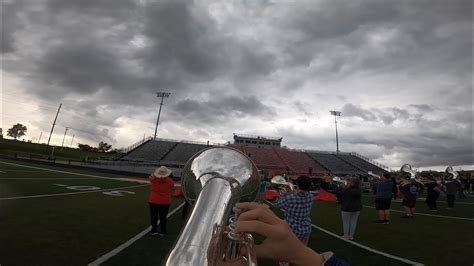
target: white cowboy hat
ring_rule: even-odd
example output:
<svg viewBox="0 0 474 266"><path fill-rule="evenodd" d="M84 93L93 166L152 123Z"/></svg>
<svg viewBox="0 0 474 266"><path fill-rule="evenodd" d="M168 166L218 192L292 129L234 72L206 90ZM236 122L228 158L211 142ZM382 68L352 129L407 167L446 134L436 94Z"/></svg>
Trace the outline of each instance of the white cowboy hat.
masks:
<svg viewBox="0 0 474 266"><path fill-rule="evenodd" d="M154 170L153 174L152 172L152 177L161 178L165 178L169 176L172 172L171 170L164 166L162 166Z"/></svg>

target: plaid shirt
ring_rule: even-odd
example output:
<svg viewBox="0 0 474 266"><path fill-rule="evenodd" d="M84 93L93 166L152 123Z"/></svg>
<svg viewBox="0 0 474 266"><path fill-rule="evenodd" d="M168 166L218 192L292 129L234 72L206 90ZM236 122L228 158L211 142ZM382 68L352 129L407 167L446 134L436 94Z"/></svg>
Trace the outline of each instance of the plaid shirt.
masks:
<svg viewBox="0 0 474 266"><path fill-rule="evenodd" d="M310 235L311 231L311 219L310 215L313 202L313 197L309 192L305 191L301 191L297 193L287 193L280 196L276 201L276 206L284 210L286 219L290 227L297 237L301 239Z"/></svg>

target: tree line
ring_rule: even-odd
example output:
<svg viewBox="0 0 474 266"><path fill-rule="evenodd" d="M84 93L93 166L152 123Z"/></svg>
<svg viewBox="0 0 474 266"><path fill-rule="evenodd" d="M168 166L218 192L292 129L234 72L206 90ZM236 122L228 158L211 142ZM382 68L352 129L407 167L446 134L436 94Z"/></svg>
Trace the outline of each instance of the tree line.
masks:
<svg viewBox="0 0 474 266"><path fill-rule="evenodd" d="M84 144L78 143L78 148L82 151L103 152L118 152L118 150L116 149L112 149L112 145L102 141L100 141L96 147L91 146L87 144ZM26 135L27 131L27 127L19 123L17 123L7 130L7 136L14 138L14 140L16 140L21 137ZM1 127L0 130L0 139L3 138L3 131Z"/></svg>

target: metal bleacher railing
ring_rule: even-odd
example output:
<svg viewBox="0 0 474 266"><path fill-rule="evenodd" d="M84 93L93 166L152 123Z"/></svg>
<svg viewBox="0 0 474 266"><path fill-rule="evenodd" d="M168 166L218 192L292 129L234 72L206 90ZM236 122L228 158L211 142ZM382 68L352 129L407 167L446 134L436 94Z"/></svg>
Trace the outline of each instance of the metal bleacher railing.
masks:
<svg viewBox="0 0 474 266"><path fill-rule="evenodd" d="M377 162L366 157L362 155L355 152L350 152L348 154L359 158L379 167L387 171L391 172L394 170L389 167Z"/></svg>
<svg viewBox="0 0 474 266"><path fill-rule="evenodd" d="M226 143L219 143L201 142L196 141L182 140L170 139L160 138L155 139L160 141L175 142L181 143L194 144L202 145L217 146L225 146L228 144Z"/></svg>
<svg viewBox="0 0 474 266"><path fill-rule="evenodd" d="M153 139L154 138L150 136L145 138L144 138L133 144L127 147L120 150L121 152L125 154L136 148L144 143Z"/></svg>

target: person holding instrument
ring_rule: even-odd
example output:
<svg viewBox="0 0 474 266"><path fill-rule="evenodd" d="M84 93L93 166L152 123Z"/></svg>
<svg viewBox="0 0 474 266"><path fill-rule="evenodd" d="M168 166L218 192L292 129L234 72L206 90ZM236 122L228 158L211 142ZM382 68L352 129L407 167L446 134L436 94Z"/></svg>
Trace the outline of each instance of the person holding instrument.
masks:
<svg viewBox="0 0 474 266"><path fill-rule="evenodd" d="M252 202L236 203L236 208L248 210L240 215L236 223L236 232L247 232L259 234L267 238L259 245L254 246L257 257L270 259L278 261L284 261L288 262L292 265L305 266L317 266L321 265L328 266L349 266L347 262L334 256L332 252L319 253L306 246L292 231L288 223L276 216L273 212L267 205Z"/></svg>

